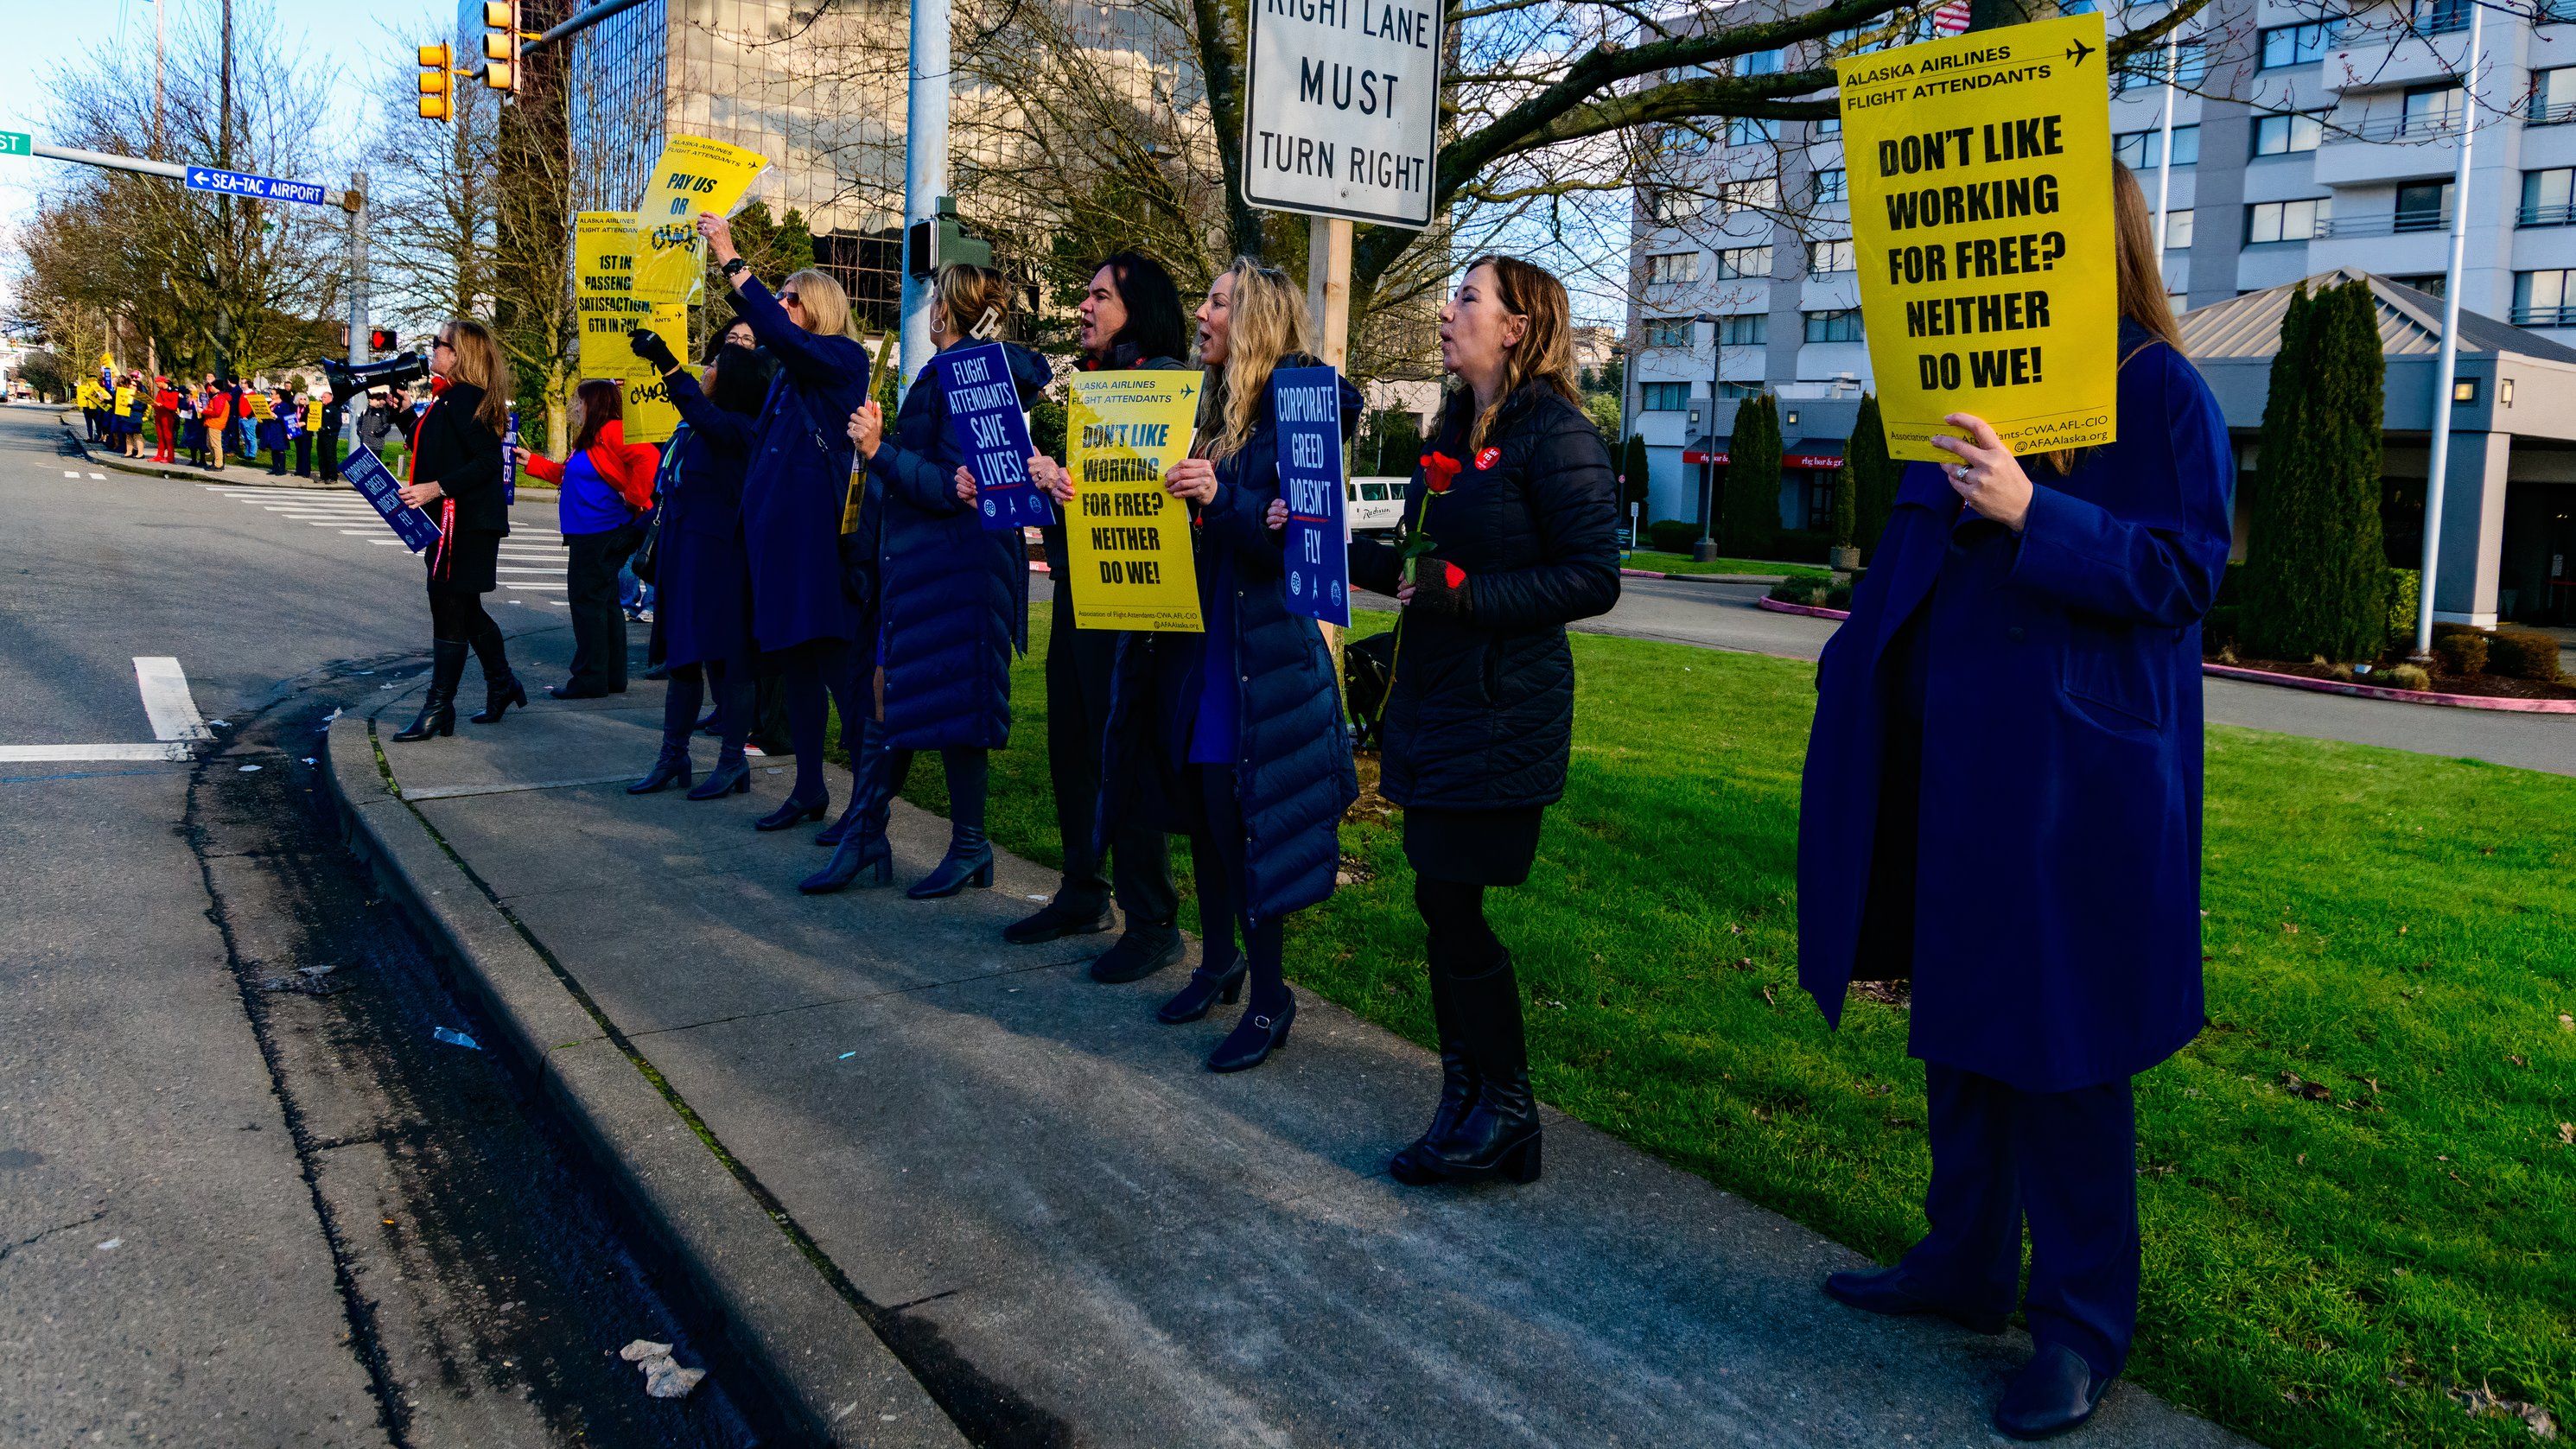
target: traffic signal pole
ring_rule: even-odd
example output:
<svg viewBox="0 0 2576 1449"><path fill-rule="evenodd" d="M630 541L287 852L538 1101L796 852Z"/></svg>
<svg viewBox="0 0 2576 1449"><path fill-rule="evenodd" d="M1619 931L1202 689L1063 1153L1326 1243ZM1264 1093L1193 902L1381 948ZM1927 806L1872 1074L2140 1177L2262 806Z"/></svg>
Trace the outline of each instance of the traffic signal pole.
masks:
<svg viewBox="0 0 2576 1449"><path fill-rule="evenodd" d="M934 233L939 225L938 207L948 185L951 49L949 0L911 0L905 199L906 237L913 236L915 227L927 223ZM899 390L927 364L932 354L929 326L931 294L930 279L916 276L908 256L902 274Z"/></svg>
<svg viewBox="0 0 2576 1449"><path fill-rule="evenodd" d="M364 365L372 360L369 344L370 308L365 203L365 173L355 172L341 201L347 216L347 262L350 286L347 361L353 366Z"/></svg>

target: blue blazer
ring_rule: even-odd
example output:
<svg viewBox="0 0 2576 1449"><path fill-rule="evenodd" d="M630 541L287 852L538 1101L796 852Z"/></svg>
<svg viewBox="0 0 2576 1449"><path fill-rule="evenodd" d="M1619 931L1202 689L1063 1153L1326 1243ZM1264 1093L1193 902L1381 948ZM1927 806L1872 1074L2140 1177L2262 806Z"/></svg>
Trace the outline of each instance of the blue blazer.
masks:
<svg viewBox="0 0 2576 1449"><path fill-rule="evenodd" d="M1244 880L1234 883L1247 916L1258 924L1330 898L1339 867L1338 823L1359 792L1330 654L1315 620L1287 609L1283 537L1264 523L1268 506L1279 495L1277 427L1266 397L1244 448L1216 465L1219 487L1191 530L1202 619L1213 620L1220 552L1230 567L1237 699L1236 801L1245 827ZM1194 734L1206 652L1198 635L1124 631L1117 636L1096 835L1105 850L1112 824L1146 822L1177 833L1198 834L1200 822L1189 818L1181 776ZM1345 433L1356 419L1360 395L1343 382ZM1293 354L1279 366L1312 365Z"/></svg>
<svg viewBox="0 0 2576 1449"><path fill-rule="evenodd" d="M951 438L945 395L927 367L907 391L891 432L867 463L869 483L859 531L873 562L868 572L876 639L875 662L883 669L881 711L887 743L893 748L1001 748L1009 741L1009 662L1027 646L1028 566L1019 530L986 530L976 510L956 497L953 475L967 458ZM1024 406L1052 380L1050 364L1029 349L1005 344L1013 380Z"/></svg>
<svg viewBox="0 0 2576 1449"><path fill-rule="evenodd" d="M2068 477L2041 470L2020 536L1964 510L1939 466L1908 466L1874 560L1819 664L1817 708L1805 767L1798 856L1801 983L1837 1023L1850 980L1911 976L1910 1054L2035 1091L2060 1091L2127 1078L2170 1056L2204 1025L2198 885L2201 865L2202 724L2200 627L2229 556L2234 468L2226 424L2205 382L2182 355L2123 325L2116 442L2085 451ZM1865 910L1872 873L1909 843L1875 841L1892 731L1910 729L1887 658L1900 628L1921 612L1915 646L1928 651L1914 890L1892 925Z"/></svg>
<svg viewBox="0 0 2576 1449"><path fill-rule="evenodd" d="M670 397L685 421L669 450L668 480L658 503L661 515L655 611L663 626L668 665L747 660L752 650L749 613L751 578L743 531L742 492L756 419L719 407L706 397L696 378L683 367L666 376Z"/></svg>
<svg viewBox="0 0 2576 1449"><path fill-rule="evenodd" d="M743 488L744 535L753 579L752 635L759 650L776 651L819 640L850 641L859 634L859 611L843 589L838 543L853 454L846 423L866 397L869 363L865 349L852 338L811 334L796 325L757 279L747 279L737 294L737 310L782 368L755 427Z"/></svg>

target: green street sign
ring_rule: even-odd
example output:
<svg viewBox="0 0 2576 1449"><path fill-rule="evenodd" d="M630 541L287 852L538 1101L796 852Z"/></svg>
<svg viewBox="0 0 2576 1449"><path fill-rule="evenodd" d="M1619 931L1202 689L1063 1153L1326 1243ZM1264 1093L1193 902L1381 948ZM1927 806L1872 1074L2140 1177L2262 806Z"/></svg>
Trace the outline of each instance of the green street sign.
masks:
<svg viewBox="0 0 2576 1449"><path fill-rule="evenodd" d="M31 134L0 130L0 155L32 155L32 138Z"/></svg>

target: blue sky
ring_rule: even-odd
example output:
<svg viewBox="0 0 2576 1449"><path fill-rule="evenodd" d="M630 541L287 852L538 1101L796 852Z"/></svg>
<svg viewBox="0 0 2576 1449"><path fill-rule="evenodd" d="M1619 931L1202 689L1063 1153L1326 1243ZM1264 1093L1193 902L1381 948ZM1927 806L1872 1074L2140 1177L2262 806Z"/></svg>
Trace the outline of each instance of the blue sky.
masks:
<svg viewBox="0 0 2576 1449"><path fill-rule="evenodd" d="M46 80L59 65L80 61L106 47L135 47L148 56L155 39L155 3L169 7L168 23L218 10L220 0L0 0L8 43L0 48L0 129L28 132L46 141ZM336 90L332 114L348 118L353 141L366 120L355 73L361 66L384 63L391 38L431 22L453 23L456 0L236 0L236 14L261 3L273 9L282 32L302 42L290 48L300 75ZM13 225L31 214L39 187L70 168L65 162L0 157L0 218ZM257 58L241 57L243 64L261 63Z"/></svg>

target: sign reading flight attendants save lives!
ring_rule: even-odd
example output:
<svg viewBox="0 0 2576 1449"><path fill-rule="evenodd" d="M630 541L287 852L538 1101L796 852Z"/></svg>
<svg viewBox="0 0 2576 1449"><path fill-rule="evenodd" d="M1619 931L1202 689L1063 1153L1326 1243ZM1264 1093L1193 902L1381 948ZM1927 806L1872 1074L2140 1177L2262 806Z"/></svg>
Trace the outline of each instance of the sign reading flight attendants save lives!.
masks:
<svg viewBox="0 0 2576 1449"><path fill-rule="evenodd" d="M1068 560L1077 628L1202 633L1187 505L1167 492L1163 479L1170 467L1187 455L1202 389L1202 375L1195 370L1140 370L1090 373L1072 378L1068 391L1068 466L1077 492L1067 522Z"/></svg>
<svg viewBox="0 0 2576 1449"><path fill-rule="evenodd" d="M2015 454L2104 444L2116 436L2117 302L2105 22L2098 12L1971 34L1836 61L1861 309L1890 452L1897 459L1948 462L1929 438L1960 433L1941 419L1960 411L1984 418Z"/></svg>
<svg viewBox="0 0 2576 1449"><path fill-rule="evenodd" d="M1244 198L1251 206L1412 228L1426 227L1431 219L1443 53L1440 0L1249 0L1248 90L1241 155Z"/></svg>
<svg viewBox="0 0 2576 1449"><path fill-rule="evenodd" d="M1029 526L1043 527L1056 522L1047 500L1035 487L1027 471L1027 460L1035 453L1004 348L999 343L985 343L940 353L929 364L948 409L947 427L953 442L966 454L966 465L976 480L978 510L985 530L1009 530Z"/></svg>
<svg viewBox="0 0 2576 1449"><path fill-rule="evenodd" d="M1283 537L1284 584L1290 611L1347 629L1350 621L1347 593L1348 543L1342 470L1341 391L1337 372L1328 366L1273 370L1270 382L1274 417L1278 420L1278 475L1281 496L1290 510Z"/></svg>

